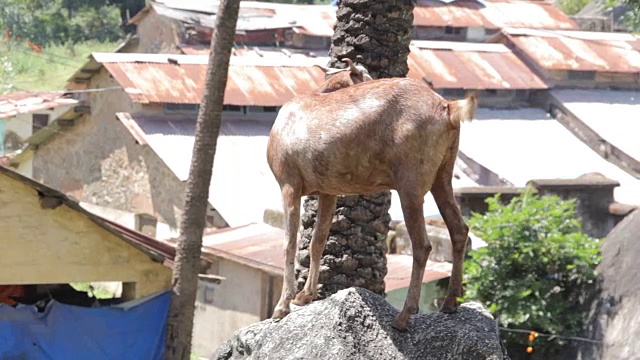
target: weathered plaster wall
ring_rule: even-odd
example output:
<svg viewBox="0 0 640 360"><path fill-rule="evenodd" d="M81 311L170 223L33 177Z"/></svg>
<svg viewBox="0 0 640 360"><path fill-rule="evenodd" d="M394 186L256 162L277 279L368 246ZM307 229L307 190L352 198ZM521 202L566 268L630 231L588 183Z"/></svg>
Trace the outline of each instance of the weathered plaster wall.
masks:
<svg viewBox="0 0 640 360"><path fill-rule="evenodd" d="M183 204L184 186L148 146L137 144L129 132L115 116L115 112L137 112L143 110L140 104L133 103L122 89L92 93L89 97L91 116L85 116L72 128L56 135L51 142L39 149L35 154L33 175L34 179L85 202L129 212L152 214L172 228L177 228ZM89 84L91 88L105 88L119 85L104 68L94 76Z"/></svg>
<svg viewBox="0 0 640 360"><path fill-rule="evenodd" d="M137 27L137 33L139 40L137 48L130 52L147 53L181 53L180 49L176 45L180 43L181 26L179 22L157 14L152 8L147 15L141 20Z"/></svg>
<svg viewBox="0 0 640 360"><path fill-rule="evenodd" d="M42 209L36 190L4 175L0 175L0 246L0 262L3 266L0 276L0 284L32 284L113 281L133 282L137 284L135 297L142 297L171 287L171 270L159 263L152 260L145 254L65 205L52 209Z"/></svg>
<svg viewBox="0 0 640 360"><path fill-rule="evenodd" d="M209 358L222 343L231 338L234 332L241 328L260 321L264 318L262 314L265 293L263 287L268 285L268 281L262 281L267 277L262 271L231 261L219 258L215 263L210 272L226 278L220 285L214 286L201 281L198 291L195 316L193 345L194 353L201 357ZM273 286L282 286L280 282Z"/></svg>

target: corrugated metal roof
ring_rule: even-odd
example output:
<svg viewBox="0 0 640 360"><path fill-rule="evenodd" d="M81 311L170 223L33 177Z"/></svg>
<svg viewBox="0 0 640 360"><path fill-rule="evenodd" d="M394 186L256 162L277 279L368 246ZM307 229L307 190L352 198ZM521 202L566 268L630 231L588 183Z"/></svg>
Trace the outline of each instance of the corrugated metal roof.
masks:
<svg viewBox="0 0 640 360"><path fill-rule="evenodd" d="M40 92L20 92L3 95L0 95L0 119L14 117L19 114L29 113L36 111L55 108L64 105L73 105L78 103L78 101L70 98L62 93Z"/></svg>
<svg viewBox="0 0 640 360"><path fill-rule="evenodd" d="M102 63L118 83L122 86L133 101L143 103L182 103L199 104L202 99L208 56L172 55L138 54L94 54L93 59ZM324 73L312 64L326 65L328 58L253 58L236 56L231 59L225 96L225 104L237 105L280 106L297 94L311 92L324 80Z"/></svg>
<svg viewBox="0 0 640 360"><path fill-rule="evenodd" d="M463 27L481 27L495 29L499 27L490 20L481 11L485 6L477 1L471 0L460 0L447 3L436 1L430 6L415 6L413 13L414 17L413 26L443 27L446 26Z"/></svg>
<svg viewBox="0 0 640 360"><path fill-rule="evenodd" d="M263 224L257 223L235 229L226 229L222 232L210 234L203 238L203 252L233 260L248 266L263 269L281 276L284 269L283 241L285 236L284 230ZM387 273L385 278L386 292L409 286L413 257L408 255L387 254ZM428 261L423 278L423 283L449 277L451 272L451 263Z"/></svg>
<svg viewBox="0 0 640 360"><path fill-rule="evenodd" d="M640 37L634 35L621 33L610 33L575 31L547 31L527 29L510 29L503 29L503 34L523 52L531 58L542 68L552 70L569 70L635 73L640 72Z"/></svg>
<svg viewBox="0 0 640 360"><path fill-rule="evenodd" d="M482 1L464 0L459 0L446 3L438 1L420 4L414 8L414 26L441 27L445 26L460 27L481 27L489 29L495 29L506 27L556 29L578 29L577 24L561 11L550 3L538 1L503 0Z"/></svg>
<svg viewBox="0 0 640 360"><path fill-rule="evenodd" d="M500 110L478 109L474 121L463 123L461 131L460 152L517 186L525 186L528 181L534 179L573 179L587 173L597 172L613 180L620 182L621 186L615 189L615 199L621 203L640 204L640 181L601 157L541 109L530 108L517 110Z"/></svg>
<svg viewBox="0 0 640 360"><path fill-rule="evenodd" d="M608 142L617 147L640 162L640 92L634 91L592 90L570 90L556 90L552 91L553 96L559 100L575 115L585 124L592 129Z"/></svg>
<svg viewBox="0 0 640 360"><path fill-rule="evenodd" d="M499 25L500 28L505 27L528 28L568 30L580 28L574 21L551 2L516 0L490 0L484 3L488 6L480 11L493 23Z"/></svg>
<svg viewBox="0 0 640 360"><path fill-rule="evenodd" d="M411 52L408 59L409 71L408 76L427 80L431 82L435 88L491 89L542 89L547 88L546 84L509 49L501 44L478 44L438 41L412 41L411 46Z"/></svg>

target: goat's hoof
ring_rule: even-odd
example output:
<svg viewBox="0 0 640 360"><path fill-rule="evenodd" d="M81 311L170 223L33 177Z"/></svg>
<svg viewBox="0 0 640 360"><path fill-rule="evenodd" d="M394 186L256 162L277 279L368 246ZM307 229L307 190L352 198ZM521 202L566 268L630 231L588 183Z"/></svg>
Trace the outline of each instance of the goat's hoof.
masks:
<svg viewBox="0 0 640 360"><path fill-rule="evenodd" d="M291 312L290 309L286 309L280 308L282 309L276 309L273 314L271 318L274 319L278 319L276 320L282 319L288 315Z"/></svg>
<svg viewBox="0 0 640 360"><path fill-rule="evenodd" d="M445 301L441 308L440 307L440 312L447 313L453 313L457 312L459 305L457 301L455 300L453 301Z"/></svg>
<svg viewBox="0 0 640 360"><path fill-rule="evenodd" d="M400 331L407 331L408 324L409 320L409 314L404 312L399 313L394 320L391 325L394 328Z"/></svg>
<svg viewBox="0 0 640 360"><path fill-rule="evenodd" d="M402 331L407 331L407 325L408 321L404 320L406 321L399 320L398 316L391 324L391 326L397 330Z"/></svg>
<svg viewBox="0 0 640 360"><path fill-rule="evenodd" d="M315 297L316 296L307 294L305 290L301 290L296 296L294 300L292 300L292 303L298 306L303 306L308 304L312 302Z"/></svg>

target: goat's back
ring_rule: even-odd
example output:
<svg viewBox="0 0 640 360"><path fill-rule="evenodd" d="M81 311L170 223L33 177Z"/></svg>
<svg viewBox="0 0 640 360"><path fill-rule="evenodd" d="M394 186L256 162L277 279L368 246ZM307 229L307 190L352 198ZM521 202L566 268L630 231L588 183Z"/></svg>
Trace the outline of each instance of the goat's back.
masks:
<svg viewBox="0 0 640 360"><path fill-rule="evenodd" d="M369 193L394 187L398 174L397 167L415 166L419 177L423 171L436 171L451 141L448 102L441 97L421 81L407 78L395 78L369 81L329 93L315 93L297 96L282 107L271 131L268 149L268 160L276 178L280 183L298 181L304 183L305 193L323 192L336 194Z"/></svg>

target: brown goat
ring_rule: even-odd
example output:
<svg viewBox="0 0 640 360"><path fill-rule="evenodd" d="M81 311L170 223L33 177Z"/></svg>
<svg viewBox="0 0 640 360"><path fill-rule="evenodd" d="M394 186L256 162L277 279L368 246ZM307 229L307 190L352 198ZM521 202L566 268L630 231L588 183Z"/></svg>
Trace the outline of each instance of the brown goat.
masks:
<svg viewBox="0 0 640 360"><path fill-rule="evenodd" d="M477 104L475 95L456 101L445 100L422 81L406 78L395 78L366 81L329 93L318 92L297 96L282 107L270 133L267 154L268 163L281 188L286 225L284 281L282 295L274 311L273 318L282 318L290 312L290 302L299 305L307 304L316 297L321 255L326 243L338 195L370 194L395 188L399 195L406 225L411 239L414 259L409 289L403 309L392 324L395 328L403 330L407 328L410 315L417 313L423 275L431 247L427 238L423 212L424 195L431 191L450 232L453 248L453 266L448 292L441 312L455 312L458 307L457 297L462 296L463 255L465 251L468 229L455 202L451 181L458 150L460 122L472 120ZM294 263L300 217L300 198L306 195L318 195L318 213L310 247L311 261L308 279L302 291L295 295Z"/></svg>

